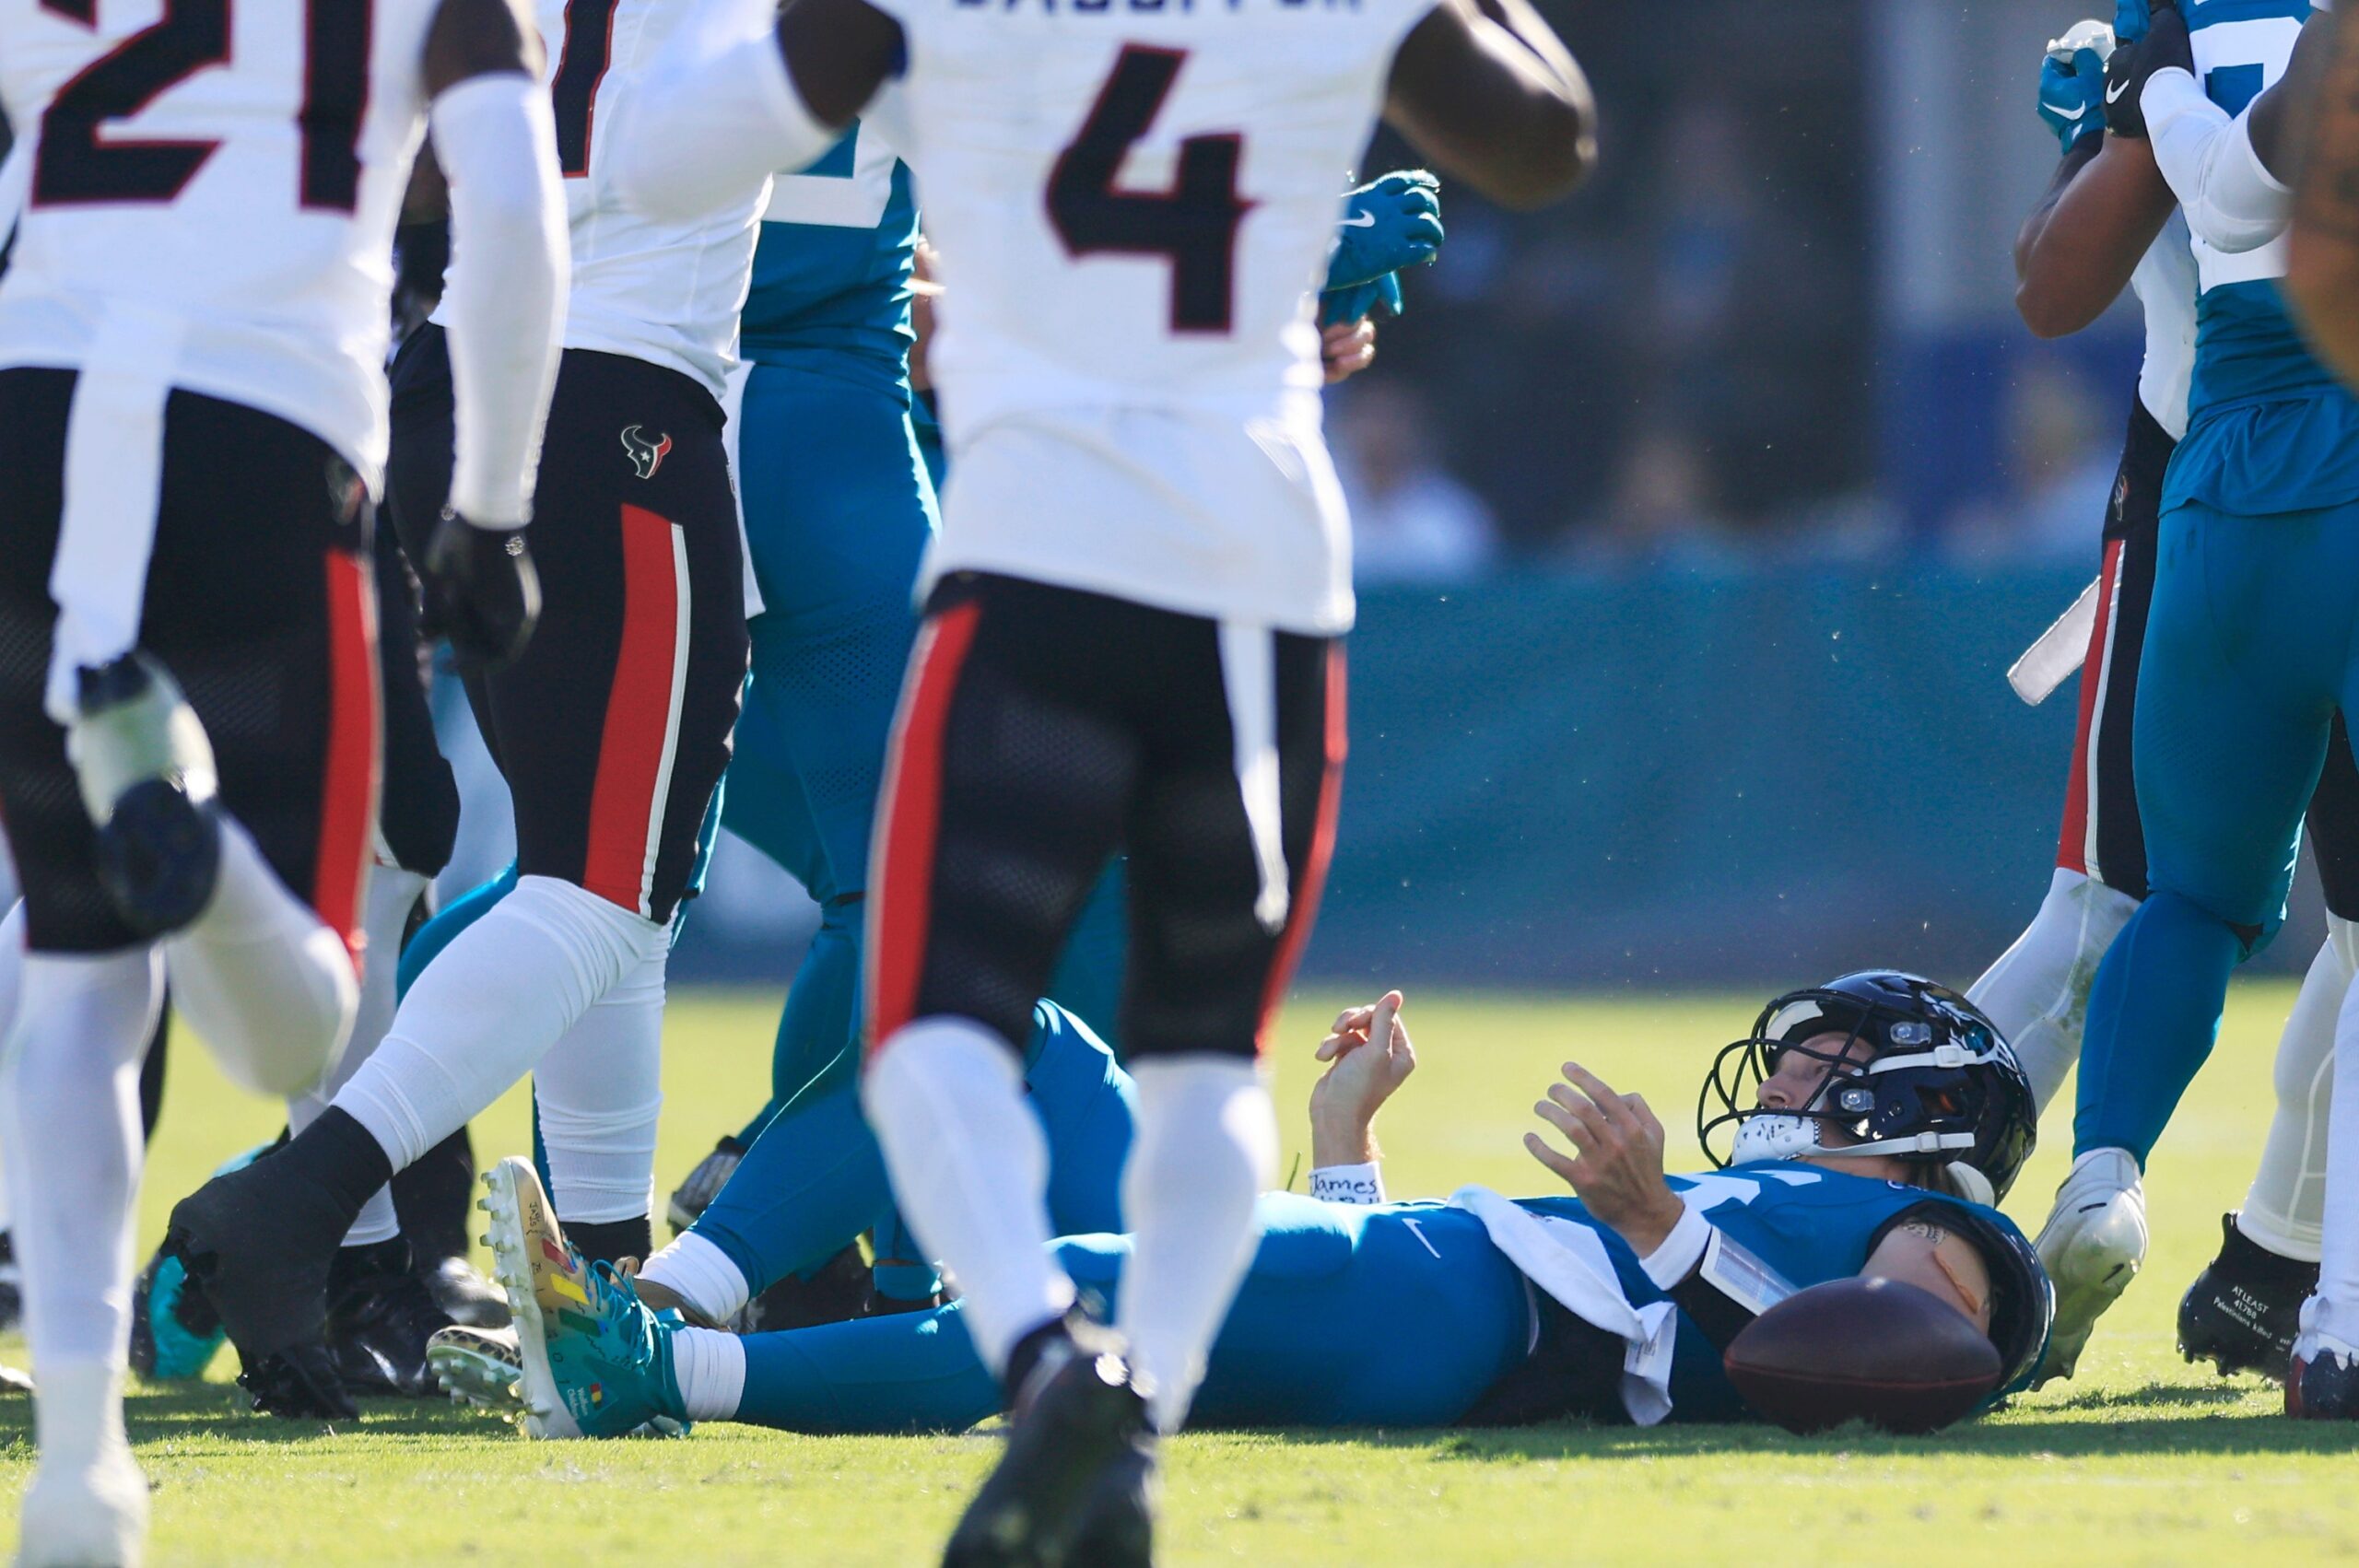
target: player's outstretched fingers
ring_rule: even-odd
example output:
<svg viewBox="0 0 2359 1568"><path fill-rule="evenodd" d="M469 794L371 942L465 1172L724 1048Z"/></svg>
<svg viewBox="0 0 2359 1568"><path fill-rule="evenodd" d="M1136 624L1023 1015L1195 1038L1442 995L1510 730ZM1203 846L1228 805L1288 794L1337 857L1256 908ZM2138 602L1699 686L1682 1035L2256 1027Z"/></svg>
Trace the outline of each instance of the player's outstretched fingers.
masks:
<svg viewBox="0 0 2359 1568"><path fill-rule="evenodd" d="M1522 1139L1527 1151L1546 1168L1578 1190L1579 1184L1579 1167L1576 1160L1562 1153L1536 1132L1527 1132Z"/></svg>
<svg viewBox="0 0 2359 1568"><path fill-rule="evenodd" d="M1576 1062L1567 1061L1562 1068L1562 1074L1568 1082L1579 1088L1600 1111L1610 1126L1634 1126L1635 1122L1625 1100L1601 1079Z"/></svg>
<svg viewBox="0 0 2359 1568"><path fill-rule="evenodd" d="M1552 1085L1548 1098L1535 1104L1534 1114L1565 1134L1579 1151L1585 1154L1592 1153L1605 1144L1609 1136L1593 1107L1582 1106L1579 1108L1567 1102L1579 1097L1567 1095L1566 1100L1558 1099L1559 1088Z"/></svg>

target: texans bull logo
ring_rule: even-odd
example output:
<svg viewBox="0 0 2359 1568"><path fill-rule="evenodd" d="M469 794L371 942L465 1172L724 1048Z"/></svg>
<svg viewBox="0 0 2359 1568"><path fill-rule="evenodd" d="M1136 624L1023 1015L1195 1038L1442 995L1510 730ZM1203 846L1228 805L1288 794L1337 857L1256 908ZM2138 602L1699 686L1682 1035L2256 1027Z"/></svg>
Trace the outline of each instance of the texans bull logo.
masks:
<svg viewBox="0 0 2359 1568"><path fill-rule="evenodd" d="M651 439L641 433L641 427L635 424L621 429L620 439L639 478L642 480L651 479L673 447L672 439L666 434L659 434Z"/></svg>

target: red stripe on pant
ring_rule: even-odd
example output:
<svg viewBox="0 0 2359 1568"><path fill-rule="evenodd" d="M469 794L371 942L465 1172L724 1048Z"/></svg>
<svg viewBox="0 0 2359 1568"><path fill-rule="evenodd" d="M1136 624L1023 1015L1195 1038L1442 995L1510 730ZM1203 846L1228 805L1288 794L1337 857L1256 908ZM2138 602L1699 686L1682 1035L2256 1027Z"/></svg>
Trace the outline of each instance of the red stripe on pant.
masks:
<svg viewBox="0 0 2359 1568"><path fill-rule="evenodd" d="M974 638L982 605L970 601L934 616L921 628L888 749L868 912L868 1051L872 1052L914 1016L931 920L931 894L940 819L944 735L959 673Z"/></svg>
<svg viewBox="0 0 2359 1568"><path fill-rule="evenodd" d="M1270 1030L1313 926L1332 855L1342 777L1348 747L1345 662L1344 646L1339 640L1329 647L1325 680L1324 762L1310 847L1305 863L1297 869L1290 895L1287 919L1264 985L1256 1030L1257 1051L1266 1053Z"/></svg>
<svg viewBox="0 0 2359 1568"><path fill-rule="evenodd" d="M2057 858L2058 867L2085 874L2091 801L2091 758L2107 669L2123 541L2116 540L2106 544L2097 591L2096 613L2080 679L2076 736Z"/></svg>
<svg viewBox="0 0 2359 1568"><path fill-rule="evenodd" d="M623 626L605 712L589 816L582 876L583 889L628 909L648 915L651 862L662 837L657 798L667 779L678 706L679 648L685 626L684 590L673 522L655 512L627 504L620 509L625 588Z"/></svg>
<svg viewBox="0 0 2359 1568"><path fill-rule="evenodd" d="M358 967L365 961L360 900L372 848L380 784L381 725L375 594L370 567L357 556L332 550L324 556L330 660L328 731L311 905L323 922L343 939Z"/></svg>

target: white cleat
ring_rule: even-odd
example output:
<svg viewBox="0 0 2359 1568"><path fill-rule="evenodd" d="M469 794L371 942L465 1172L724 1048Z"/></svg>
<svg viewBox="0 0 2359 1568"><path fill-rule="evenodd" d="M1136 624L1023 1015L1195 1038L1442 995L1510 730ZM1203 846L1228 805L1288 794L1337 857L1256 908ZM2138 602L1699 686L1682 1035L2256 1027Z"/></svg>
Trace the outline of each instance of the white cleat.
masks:
<svg viewBox="0 0 2359 1568"><path fill-rule="evenodd" d="M2054 1326L2033 1386L2072 1375L2098 1318L2118 1300L2140 1270L2147 1250L2148 1234L2141 1175L2134 1157L2122 1149L2095 1149L2079 1158L2060 1188L2051 1214L2034 1245L2057 1293Z"/></svg>
<svg viewBox="0 0 2359 1568"><path fill-rule="evenodd" d="M440 1384L453 1401L514 1418L524 1410L519 1386L524 1371L519 1335L514 1328L482 1328L455 1324L438 1330L428 1340L427 1363Z"/></svg>
<svg viewBox="0 0 2359 1568"><path fill-rule="evenodd" d="M536 1274L546 1268L565 1269L565 1244L562 1230L531 1161L512 1156L500 1161L482 1177L487 1195L479 1203L491 1218L487 1241L494 1255L494 1280L506 1293L519 1345L521 1374L514 1387L522 1406L522 1428L528 1437L543 1439L573 1439L584 1434L566 1407L546 1357L546 1331L538 1299Z"/></svg>
<svg viewBox="0 0 2359 1568"><path fill-rule="evenodd" d="M149 1512L148 1486L127 1448L109 1446L86 1465L69 1466L42 1460L22 1498L17 1568L139 1568L144 1560Z"/></svg>

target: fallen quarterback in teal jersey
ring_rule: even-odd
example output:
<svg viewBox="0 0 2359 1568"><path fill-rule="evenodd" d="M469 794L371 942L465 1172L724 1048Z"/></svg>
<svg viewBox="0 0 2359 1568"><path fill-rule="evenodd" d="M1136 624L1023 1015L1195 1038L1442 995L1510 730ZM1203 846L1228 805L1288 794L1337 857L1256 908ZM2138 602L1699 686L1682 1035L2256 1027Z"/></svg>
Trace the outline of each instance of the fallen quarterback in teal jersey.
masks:
<svg viewBox="0 0 2359 1568"><path fill-rule="evenodd" d="M1777 999L1749 1037L1720 1052L1704 1095L1706 1148L1726 1141L1728 1164L1713 1173L1664 1176L1661 1129L1638 1097L1620 1095L1572 1063L1540 1111L1575 1153L1533 1132L1526 1144L1572 1191L1513 1199L1473 1187L1440 1201L1386 1202L1371 1153L1374 1114L1414 1067L1397 993L1343 1015L1319 1053L1332 1064L1311 1098L1316 1194L1265 1194L1257 1257L1215 1349L1192 1419L1214 1425L1508 1425L1571 1416L1639 1422L1755 1419L1722 1372L1721 1351L1752 1316L1802 1288L1854 1275L1894 1279L1933 1293L1989 1334L2005 1369L1992 1401L2022 1386L2039 1358L2052 1307L2048 1282L2023 1235L1992 1207L2030 1153L2033 1124L2028 1087L2004 1043L1964 998L1915 977L1874 971ZM595 1368L600 1430L630 1429L646 1421L729 1420L819 1433L961 1430L998 1410L1000 1391L968 1344L959 1306L742 1338L660 1321L624 1279L527 1327L527 1361ZM1059 1257L1097 1313L1119 1294L1127 1239L1102 1233L1062 1239ZM571 1274L545 1261L569 1253L551 1219L538 1231L494 1228L504 1277ZM545 1397L565 1410L584 1408L584 1391L552 1387Z"/></svg>

